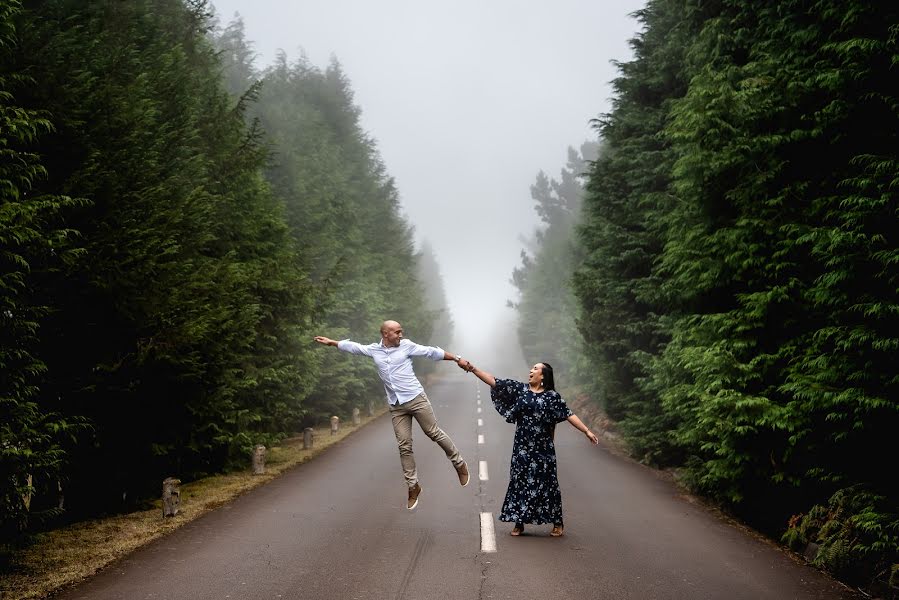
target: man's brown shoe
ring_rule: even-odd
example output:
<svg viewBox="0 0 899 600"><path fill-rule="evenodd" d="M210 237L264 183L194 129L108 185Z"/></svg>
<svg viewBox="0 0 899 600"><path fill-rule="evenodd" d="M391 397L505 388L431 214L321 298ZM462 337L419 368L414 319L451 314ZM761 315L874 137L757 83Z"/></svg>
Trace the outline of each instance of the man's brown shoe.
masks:
<svg viewBox="0 0 899 600"><path fill-rule="evenodd" d="M408 499L407 508L410 510L414 509L418 503L418 498L422 490L422 488L417 482L413 487L409 488L408 495Z"/></svg>
<svg viewBox="0 0 899 600"><path fill-rule="evenodd" d="M455 467L458 475L460 484L464 487L467 486L470 480L470 476L467 465L464 461L459 466Z"/></svg>

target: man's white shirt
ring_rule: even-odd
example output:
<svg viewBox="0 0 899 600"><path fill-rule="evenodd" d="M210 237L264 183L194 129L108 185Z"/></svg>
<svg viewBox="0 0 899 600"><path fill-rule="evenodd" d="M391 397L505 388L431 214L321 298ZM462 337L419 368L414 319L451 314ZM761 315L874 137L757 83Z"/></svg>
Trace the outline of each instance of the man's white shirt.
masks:
<svg viewBox="0 0 899 600"><path fill-rule="evenodd" d="M386 393L388 401L391 405L403 404L415 398L424 391L413 370L411 357L425 357L435 361L444 359L445 351L439 347L423 346L403 338L398 347L388 347L383 345L383 341L365 345L346 339L338 342L337 346L339 350L353 354L369 356L373 358Z"/></svg>

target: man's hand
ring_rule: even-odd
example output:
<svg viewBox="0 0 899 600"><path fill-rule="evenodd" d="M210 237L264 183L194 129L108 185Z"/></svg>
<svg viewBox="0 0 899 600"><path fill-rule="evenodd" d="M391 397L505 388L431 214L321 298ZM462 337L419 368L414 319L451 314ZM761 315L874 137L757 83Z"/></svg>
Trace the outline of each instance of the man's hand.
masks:
<svg viewBox="0 0 899 600"><path fill-rule="evenodd" d="M462 359L456 364L463 370L467 372L472 371L473 367L470 362L466 359Z"/></svg>
<svg viewBox="0 0 899 600"><path fill-rule="evenodd" d="M331 339L323 336L316 336L312 339L317 342L324 345L331 346L337 346L337 341Z"/></svg>

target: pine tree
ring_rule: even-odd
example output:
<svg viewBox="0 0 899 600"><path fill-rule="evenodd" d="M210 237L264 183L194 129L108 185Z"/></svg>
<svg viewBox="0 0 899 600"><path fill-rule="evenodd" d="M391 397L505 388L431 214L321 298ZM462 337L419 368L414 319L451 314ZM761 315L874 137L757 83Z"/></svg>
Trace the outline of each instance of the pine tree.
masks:
<svg viewBox="0 0 899 600"><path fill-rule="evenodd" d="M424 299L425 318L432 324L430 335L417 335L415 342L447 348L452 342L454 325L448 305L445 289L438 260L430 243L425 239L418 254L416 277L421 283ZM438 365L430 361L424 361L420 366L416 366L416 372L422 376L438 370Z"/></svg>
<svg viewBox="0 0 899 600"><path fill-rule="evenodd" d="M0 6L0 440L0 539L11 541L41 512L30 510L32 498L57 486L64 473L66 440L79 429L80 423L44 409L38 402L40 381L47 369L39 351L40 322L48 310L34 292L33 270L58 271L78 253L77 236L63 225L63 216L85 204L63 196L35 194L35 183L48 175L33 149L36 139L52 130L51 122L41 112L18 105L15 95L34 82L15 65L14 56L18 49L16 21L21 12L21 4L15 0Z"/></svg>
<svg viewBox="0 0 899 600"><path fill-rule="evenodd" d="M291 64L283 53L263 74L262 88L251 115L258 120L273 153L266 175L275 194L285 202L290 232L314 290L314 307L308 336L325 331L332 338L377 339L380 323L386 319L399 319L412 339L424 340L432 336L433 316L426 307L425 292L418 278L418 256L414 249L413 230L401 214L398 192L379 157L374 143L359 126L360 109L354 104L351 85L336 59L323 71L309 64L304 57ZM367 405L379 385L372 365L365 361L352 361L336 353L321 353L309 363L306 379L318 383L307 400L309 423L334 415L348 416L352 408Z"/></svg>
<svg viewBox="0 0 899 600"><path fill-rule="evenodd" d="M581 238L587 260L576 277L582 310L580 326L604 377L608 404L642 458L680 468L683 480L768 532L781 532L789 516L809 512L786 534L791 543L814 541L826 549L817 560L861 585L882 580L899 555L896 483L875 457L890 455L899 418L893 362L897 341L895 208L897 112L891 81L896 59L897 7L883 3L790 1L758 6L736 1L699 3L651 2L641 14L646 30L635 42L635 61L622 66L613 110L599 127L607 150L592 170Z"/></svg>
<svg viewBox="0 0 899 600"><path fill-rule="evenodd" d="M761 506L782 497L781 510L801 511L802 498L827 496L838 486L866 482L882 493L893 484L859 458L887 452L887 432L898 423L886 357L897 344L893 336L875 333L895 330L895 270L888 265L896 250L887 243L896 224L887 200L896 128L883 125L896 119L885 83L890 67L890 9L821 2L812 20L801 2L758 11L733 2L707 23L692 52L698 58L688 95L673 108L670 133L680 155L673 171L680 204L661 265L671 277L668 287L684 295L696 312L680 321L660 366L670 375L681 372L665 397L672 411L692 416L677 433L680 441L697 451L690 470L700 487L761 517ZM785 514L770 510L772 524L784 523Z"/></svg>
<svg viewBox="0 0 899 600"><path fill-rule="evenodd" d="M89 417L95 431L92 439L82 439L72 451L77 466L65 495L71 507L113 508L157 491L159 479L174 473L186 480L240 461L255 441L279 436L302 419L299 349L295 329L308 315L309 292L286 229L284 212L260 177L265 155L254 130L245 128L243 115L222 88L218 59L206 36L210 21L203 2L166 1L117 4L42 2L26 10L18 62L33 75L36 85L28 89L27 101L53 115L55 131L42 137L38 147L49 173L39 193L63 193L88 198L91 205L68 216L67 224L83 234L85 253L62 273L40 272L35 291L52 308L41 324L40 352L48 367L39 402L46 411ZM99 484L88 473L99 460L106 463L108 476Z"/></svg>
<svg viewBox="0 0 899 600"><path fill-rule="evenodd" d="M584 261L575 276L575 287L580 306L578 325L585 339L595 374L594 391L611 417L620 420L637 454L647 461L662 464L679 461L680 449L670 440L670 432L680 417L675 413L665 414L654 387L646 387L647 361L659 351L668 338L667 316L679 312L679 303L662 295L662 279L655 270L667 228L665 220L674 202L669 190L673 157L669 142L660 135L667 119L669 103L685 94L688 80L684 72L684 56L700 17L694 14L686 14L681 2L653 1L636 14L645 29L631 42L635 59L618 65L622 75L613 82L616 94L612 112L595 122L605 151L590 170L583 220L579 235Z"/></svg>
<svg viewBox="0 0 899 600"><path fill-rule="evenodd" d="M574 390L588 378L589 368L584 364L581 338L576 327L577 304L572 287L572 276L579 259L573 240L575 227L579 220L584 191L581 182L587 171L587 162L595 159L598 145L594 142L585 142L578 151L569 147L567 165L560 171L560 180L552 179L540 172L531 188L531 197L536 203L534 207L544 226L535 233L530 254L523 253L522 265L513 272L512 282L520 291L520 298L515 307L518 312L518 335L525 358L530 363L547 362L553 366L558 381L569 390Z"/></svg>

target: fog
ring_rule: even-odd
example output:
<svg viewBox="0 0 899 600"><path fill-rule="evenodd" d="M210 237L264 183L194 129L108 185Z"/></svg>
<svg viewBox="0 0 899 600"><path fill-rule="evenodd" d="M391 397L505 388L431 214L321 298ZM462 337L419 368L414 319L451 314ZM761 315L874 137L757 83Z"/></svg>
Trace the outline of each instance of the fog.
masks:
<svg viewBox="0 0 899 600"><path fill-rule="evenodd" d="M292 61L305 54L313 64L323 68L334 54L352 83L363 127L376 142L389 174L395 178L406 216L415 227L417 239L430 241L440 265L456 331L452 346L471 353L489 339L509 339L515 316L505 303L517 297L509 277L519 262L524 238L531 237L538 223L529 189L540 169L555 178L565 163L567 148L596 137L589 121L610 110L611 81L617 74L611 60L626 61L632 57L628 42L638 28L630 13L643 7L641 0L555 0L525 4L504 0L440 3L387 0L372 2L357 0L212 0L223 26L240 13L257 55L257 68L268 66L281 48Z"/></svg>

